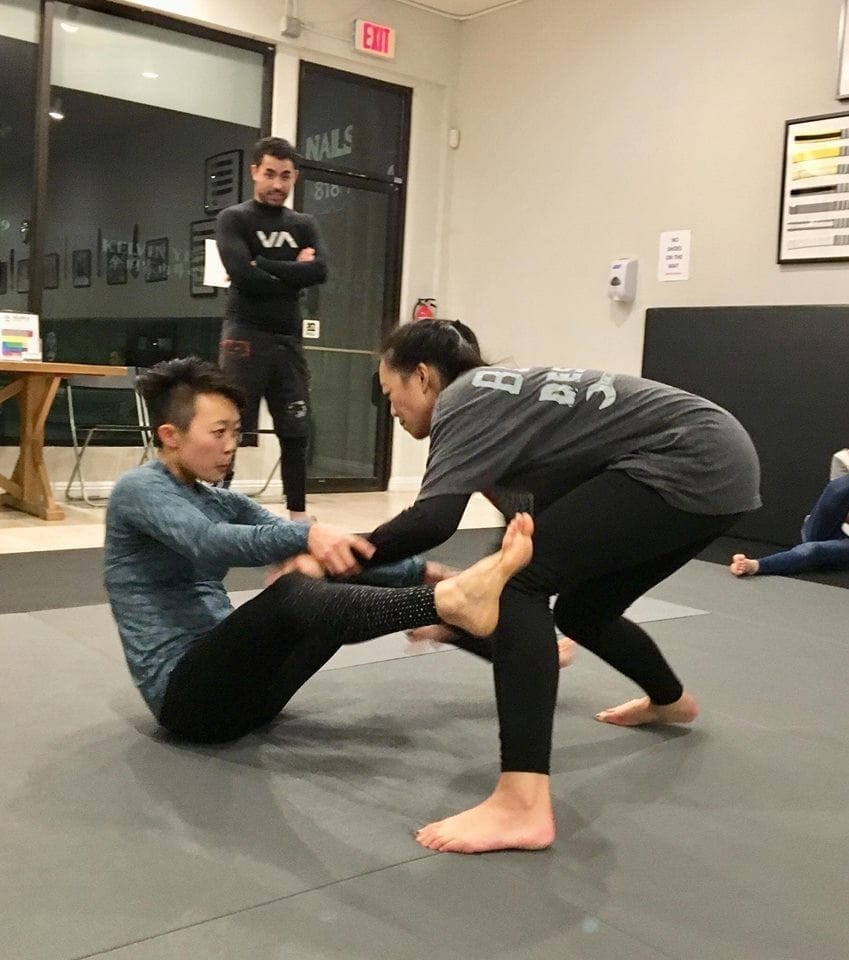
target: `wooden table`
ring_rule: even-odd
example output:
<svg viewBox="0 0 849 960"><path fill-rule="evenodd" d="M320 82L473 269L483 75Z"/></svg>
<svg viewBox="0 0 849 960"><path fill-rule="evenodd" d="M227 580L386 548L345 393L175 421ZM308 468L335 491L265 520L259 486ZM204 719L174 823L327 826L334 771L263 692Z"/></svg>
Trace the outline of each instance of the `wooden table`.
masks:
<svg viewBox="0 0 849 960"><path fill-rule="evenodd" d="M13 375L12 382L0 389L0 403L16 396L20 412L20 451L11 478L0 474L0 504L18 509L46 520L64 520L64 512L54 500L43 456L45 422L62 378L80 375L91 376L127 376L126 367L114 366L45 362L0 360L0 373Z"/></svg>

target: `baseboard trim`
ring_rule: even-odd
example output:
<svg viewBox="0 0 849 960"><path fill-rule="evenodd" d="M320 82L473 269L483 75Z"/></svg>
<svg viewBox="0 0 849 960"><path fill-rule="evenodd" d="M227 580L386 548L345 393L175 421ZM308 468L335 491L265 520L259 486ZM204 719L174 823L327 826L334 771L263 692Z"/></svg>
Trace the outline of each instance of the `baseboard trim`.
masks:
<svg viewBox="0 0 849 960"><path fill-rule="evenodd" d="M85 481L86 495L93 500L106 500L110 496L116 481ZM231 489L249 495L255 494L265 483L265 477L255 479L235 479L231 485ZM271 481L263 492L262 497L283 499L282 480L278 479ZM67 483L58 482L50 484L56 501L66 501L65 491ZM67 501L71 504L82 501L82 493L79 483L73 483L70 489L70 496Z"/></svg>

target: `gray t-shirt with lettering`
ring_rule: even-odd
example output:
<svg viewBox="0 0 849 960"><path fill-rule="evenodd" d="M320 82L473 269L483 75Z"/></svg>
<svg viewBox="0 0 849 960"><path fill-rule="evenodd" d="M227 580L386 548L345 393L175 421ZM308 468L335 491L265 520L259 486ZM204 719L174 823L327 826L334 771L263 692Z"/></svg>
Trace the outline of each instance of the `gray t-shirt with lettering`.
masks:
<svg viewBox="0 0 849 960"><path fill-rule="evenodd" d="M586 369L481 367L464 374L441 392L433 413L430 451L419 500L446 494L484 492L507 516L517 509L540 508L603 470L620 470L659 493L671 506L691 513L714 515L743 513L760 507L758 458L749 435L731 414L714 403L673 387L634 376Z"/></svg>

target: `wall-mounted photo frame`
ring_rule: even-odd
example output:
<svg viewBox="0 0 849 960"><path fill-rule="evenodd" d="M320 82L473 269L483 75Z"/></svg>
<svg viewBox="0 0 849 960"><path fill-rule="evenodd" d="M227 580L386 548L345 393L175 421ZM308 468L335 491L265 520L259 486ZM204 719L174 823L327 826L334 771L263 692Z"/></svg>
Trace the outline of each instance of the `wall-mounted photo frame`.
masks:
<svg viewBox="0 0 849 960"><path fill-rule="evenodd" d="M105 248L105 258L106 280L108 285L119 285L127 283L128 275L128 263L129 243L125 241L115 241L105 240L104 244Z"/></svg>
<svg viewBox="0 0 849 960"><path fill-rule="evenodd" d="M845 261L849 259L849 112L786 120L779 225L778 264Z"/></svg>
<svg viewBox="0 0 849 960"><path fill-rule="evenodd" d="M8 290L8 263L4 260L0 262L0 295L6 294Z"/></svg>
<svg viewBox="0 0 849 960"><path fill-rule="evenodd" d="M44 265L43 288L47 290L58 289L59 285L59 255L56 253L44 255Z"/></svg>
<svg viewBox="0 0 849 960"><path fill-rule="evenodd" d="M843 0L841 11L839 28L838 63L838 77L836 98L840 100L849 100L849 0Z"/></svg>
<svg viewBox="0 0 849 960"><path fill-rule="evenodd" d="M146 282L158 282L168 280L169 242L166 237L145 241L144 254L144 278Z"/></svg>
<svg viewBox="0 0 849 960"><path fill-rule="evenodd" d="M72 286L75 288L83 288L91 286L92 263L92 253L90 249L72 250L71 269Z"/></svg>
<svg viewBox="0 0 849 960"><path fill-rule="evenodd" d="M17 261L16 286L17 293L29 293L29 259L22 259Z"/></svg>
<svg viewBox="0 0 849 960"><path fill-rule="evenodd" d="M234 150L208 157L204 165L204 211L208 214L217 213L229 206L242 201L242 179L243 171L241 150Z"/></svg>
<svg viewBox="0 0 849 960"><path fill-rule="evenodd" d="M194 297L213 297L217 295L217 287L203 285L205 261L205 239L214 238L215 232L215 219L196 220L190 224L189 253L190 295Z"/></svg>

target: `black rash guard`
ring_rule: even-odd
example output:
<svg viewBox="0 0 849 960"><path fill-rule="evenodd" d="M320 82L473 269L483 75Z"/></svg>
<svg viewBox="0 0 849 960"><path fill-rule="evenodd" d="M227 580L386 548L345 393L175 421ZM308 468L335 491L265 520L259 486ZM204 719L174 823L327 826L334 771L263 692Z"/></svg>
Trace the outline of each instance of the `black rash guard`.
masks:
<svg viewBox="0 0 849 960"><path fill-rule="evenodd" d="M377 549L367 566L375 566L419 554L444 542L457 530L470 496L466 493L435 496L418 502L377 528L367 536Z"/></svg>
<svg viewBox="0 0 849 960"><path fill-rule="evenodd" d="M300 290L323 283L327 276L326 254L314 219L285 207L273 207L250 200L226 209L219 214L216 223L216 240L223 264L230 278L226 315L228 319L272 333L301 337ZM315 261L296 262L299 251L310 247L315 250Z"/></svg>

